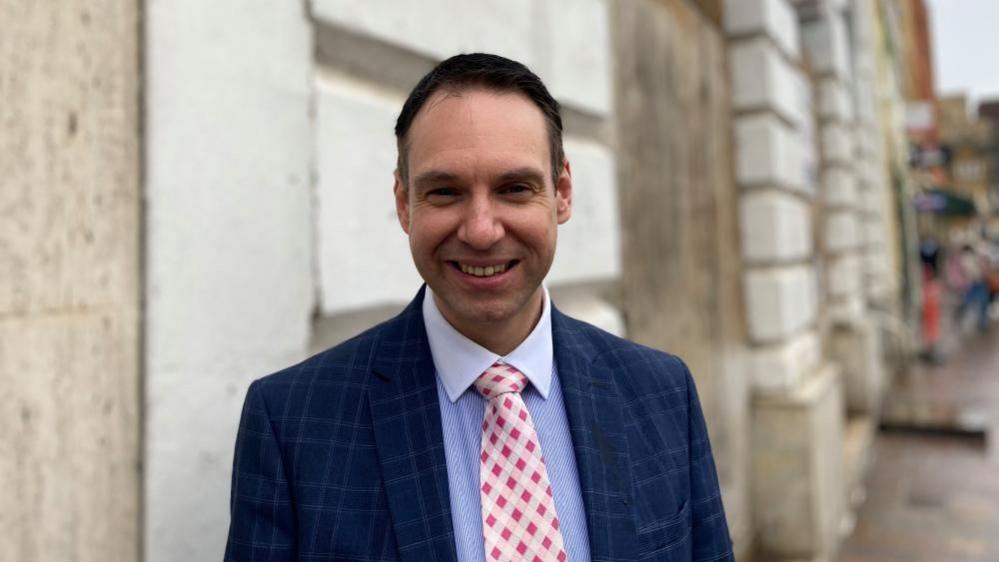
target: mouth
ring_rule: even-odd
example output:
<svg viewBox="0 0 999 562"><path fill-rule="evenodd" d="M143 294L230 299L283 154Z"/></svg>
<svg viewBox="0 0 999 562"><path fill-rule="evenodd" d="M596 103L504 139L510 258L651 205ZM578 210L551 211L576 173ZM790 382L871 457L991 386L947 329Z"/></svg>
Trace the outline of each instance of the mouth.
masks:
<svg viewBox="0 0 999 562"><path fill-rule="evenodd" d="M463 273L474 277L485 278L497 276L502 274L517 266L521 260L514 259L506 262L498 262L484 265L480 264L473 264L452 260L446 261L450 266Z"/></svg>

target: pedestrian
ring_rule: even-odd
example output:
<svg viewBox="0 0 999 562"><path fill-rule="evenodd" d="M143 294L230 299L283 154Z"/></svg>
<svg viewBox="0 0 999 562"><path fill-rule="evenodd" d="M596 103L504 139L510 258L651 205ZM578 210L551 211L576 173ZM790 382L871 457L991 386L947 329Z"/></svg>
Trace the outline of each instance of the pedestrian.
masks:
<svg viewBox="0 0 999 562"><path fill-rule="evenodd" d="M986 272L985 276L987 289L989 294L988 299L990 306L994 307L999 306L999 240L993 239L987 239L983 244L984 263L986 266Z"/></svg>
<svg viewBox="0 0 999 562"><path fill-rule="evenodd" d="M962 325L965 316L969 311L977 316L976 325L980 331L986 331L988 324L988 316L989 296L986 278L986 265L983 256L970 244L964 244L961 249L955 261L955 266L960 269L961 285L963 289L958 306L955 310L955 319L958 325Z"/></svg>
<svg viewBox="0 0 999 562"><path fill-rule="evenodd" d="M398 157L394 188L396 211L424 285L402 314L302 363L254 382L247 392L234 459L227 561L364 561L605 560L732 561L732 549L708 435L691 374L679 358L616 337L559 312L542 283L555 256L557 228L571 217L573 194L571 167L563 155L561 110L539 78L521 64L495 55L469 54L446 59L419 81L403 106L396 125Z"/></svg>

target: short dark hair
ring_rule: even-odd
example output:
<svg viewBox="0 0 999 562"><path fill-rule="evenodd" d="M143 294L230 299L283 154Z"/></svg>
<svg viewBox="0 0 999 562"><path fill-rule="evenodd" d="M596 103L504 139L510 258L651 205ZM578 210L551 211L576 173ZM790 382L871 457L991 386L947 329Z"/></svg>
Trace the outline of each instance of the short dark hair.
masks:
<svg viewBox="0 0 999 562"><path fill-rule="evenodd" d="M456 92L475 87L505 92L518 92L528 97L541 111L545 118L548 135L553 183L557 183L564 161L562 138L563 127L559 102L554 99L538 76L521 63L493 54L473 53L456 55L441 62L418 82L405 102L397 119L395 129L398 152L397 169L404 183L407 178L406 137L416 115L434 93L441 89L449 89Z"/></svg>

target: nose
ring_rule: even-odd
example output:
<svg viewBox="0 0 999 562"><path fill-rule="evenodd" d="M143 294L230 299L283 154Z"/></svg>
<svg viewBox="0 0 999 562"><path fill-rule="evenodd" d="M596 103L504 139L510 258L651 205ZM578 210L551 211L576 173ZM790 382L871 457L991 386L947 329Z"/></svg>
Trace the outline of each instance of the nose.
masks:
<svg viewBox="0 0 999 562"><path fill-rule="evenodd" d="M476 250L487 250L502 239L504 235L504 229L495 207L495 203L491 201L488 196L477 195L471 199L464 210L464 215L458 230L458 239Z"/></svg>

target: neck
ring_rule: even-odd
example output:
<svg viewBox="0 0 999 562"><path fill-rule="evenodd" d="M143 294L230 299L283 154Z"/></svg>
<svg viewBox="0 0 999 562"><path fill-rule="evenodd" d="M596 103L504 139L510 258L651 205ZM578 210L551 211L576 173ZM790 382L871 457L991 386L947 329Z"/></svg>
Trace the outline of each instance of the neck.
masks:
<svg viewBox="0 0 999 562"><path fill-rule="evenodd" d="M502 356L509 354L521 344L530 334L540 319L543 311L544 299L544 290L539 287L537 291L530 299L522 313L510 318L493 322L463 323L454 318L438 298L434 295L435 302L444 317L456 330L469 339L492 352Z"/></svg>

